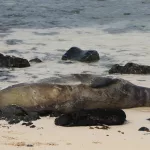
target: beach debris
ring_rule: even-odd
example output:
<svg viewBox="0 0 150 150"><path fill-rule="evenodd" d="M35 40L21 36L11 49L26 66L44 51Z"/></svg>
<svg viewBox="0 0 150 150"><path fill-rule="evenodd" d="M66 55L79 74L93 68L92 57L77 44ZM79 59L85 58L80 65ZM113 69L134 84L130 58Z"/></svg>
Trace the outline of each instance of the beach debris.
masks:
<svg viewBox="0 0 150 150"><path fill-rule="evenodd" d="M96 127L89 126L89 129L94 129L94 128L98 129L102 129L106 130L110 129L110 127L106 125L102 125L100 126L94 126Z"/></svg>
<svg viewBox="0 0 150 150"><path fill-rule="evenodd" d="M31 144L28 144L25 146L29 147L33 147L35 145Z"/></svg>
<svg viewBox="0 0 150 150"><path fill-rule="evenodd" d="M33 124L32 122L23 122L22 125L24 125L29 126Z"/></svg>
<svg viewBox="0 0 150 150"><path fill-rule="evenodd" d="M15 146L19 147L26 146L26 143L24 142L12 142L10 143L6 143L6 145Z"/></svg>
<svg viewBox="0 0 150 150"><path fill-rule="evenodd" d="M122 134L123 134L125 133L119 130L118 132Z"/></svg>
<svg viewBox="0 0 150 150"><path fill-rule="evenodd" d="M12 142L8 143L4 143L7 145L13 146L22 147L26 146L27 147L40 146L56 146L59 144L53 143L47 143L35 142L31 144L27 144L24 142Z"/></svg>
<svg viewBox="0 0 150 150"><path fill-rule="evenodd" d="M101 125L103 126L99 129L103 129L106 130L110 129L110 127L106 125Z"/></svg>
<svg viewBox="0 0 150 150"><path fill-rule="evenodd" d="M93 129L95 128L90 126L89 129Z"/></svg>
<svg viewBox="0 0 150 150"><path fill-rule="evenodd" d="M102 129L98 126L94 127L97 129Z"/></svg>
<svg viewBox="0 0 150 150"><path fill-rule="evenodd" d="M94 128L98 129L102 129L106 130L110 129L110 127L106 125L102 125L101 127L97 126Z"/></svg>
<svg viewBox="0 0 150 150"><path fill-rule="evenodd" d="M140 127L138 131L145 131L150 132L150 130L146 127L141 127L141 129Z"/></svg>
<svg viewBox="0 0 150 150"><path fill-rule="evenodd" d="M102 143L98 141L94 141L91 143L96 144L100 144Z"/></svg>

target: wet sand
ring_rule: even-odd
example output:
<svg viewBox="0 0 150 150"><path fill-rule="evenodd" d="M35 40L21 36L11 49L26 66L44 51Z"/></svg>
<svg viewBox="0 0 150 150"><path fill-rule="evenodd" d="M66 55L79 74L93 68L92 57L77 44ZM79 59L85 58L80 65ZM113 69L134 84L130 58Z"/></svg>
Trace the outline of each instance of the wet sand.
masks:
<svg viewBox="0 0 150 150"><path fill-rule="evenodd" d="M138 131L139 128L144 126L150 129L150 121L146 120L146 119L150 118L150 108L134 108L132 109L125 109L126 114L127 116L127 120L125 124L120 126L111 126L109 130L99 129L95 128L95 126L91 127L62 127L54 125L54 118L44 117L41 119L33 122L36 127L34 128L27 127L20 124L13 125L9 125L4 121L0 121L0 149L6 150L11 149L9 150L14 150L18 149L23 150L40 150L44 149L45 150L54 149L59 150L66 149L70 150L70 149L74 150L79 149L83 150L84 149L89 150L94 149L98 150L99 149L103 149L107 150L112 149L121 150L119 149L125 150L130 149L143 150L141 149L149 150L149 144L150 132L142 131Z"/></svg>

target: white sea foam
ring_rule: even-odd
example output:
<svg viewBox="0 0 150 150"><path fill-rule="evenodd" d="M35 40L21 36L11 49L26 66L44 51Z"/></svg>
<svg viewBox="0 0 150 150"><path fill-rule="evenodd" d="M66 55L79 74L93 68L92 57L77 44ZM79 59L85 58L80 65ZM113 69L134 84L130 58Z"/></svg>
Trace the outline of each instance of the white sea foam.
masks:
<svg viewBox="0 0 150 150"><path fill-rule="evenodd" d="M47 78L55 75L56 74L84 73L98 74L103 76L108 75L108 71L112 64L118 63L123 65L128 62L132 62L141 64L146 65L150 65L150 58L149 60L150 52L150 43L149 41L150 37L150 33L135 32L125 33L112 34L103 31L104 27L98 27L94 26L90 28L61 28L39 29L14 29L8 35L1 38L0 45L0 52L5 53L3 54L13 55L25 58L29 60L36 57L40 58L44 62L39 64L31 64L31 67L20 69L8 69L10 72L1 77L1 81L0 89L10 85L19 83L24 82L34 82L40 79ZM86 64L88 63L74 62L71 64L66 64L60 59L64 52L73 46L76 46L82 49L94 49L98 51L101 57L100 61L92 63ZM145 86L149 87L150 75L117 75L117 76L128 80L136 84ZM11 39L21 40L23 41L15 45L9 45L5 42L8 40L13 40Z"/></svg>

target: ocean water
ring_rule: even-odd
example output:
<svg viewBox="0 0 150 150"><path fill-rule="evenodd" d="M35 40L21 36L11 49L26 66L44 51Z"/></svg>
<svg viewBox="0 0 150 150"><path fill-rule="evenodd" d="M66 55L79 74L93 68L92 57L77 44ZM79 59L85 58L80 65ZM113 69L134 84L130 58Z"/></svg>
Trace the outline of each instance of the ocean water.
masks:
<svg viewBox="0 0 150 150"><path fill-rule="evenodd" d="M84 0L80 1L74 0L0 0L0 53L22 57L29 60L36 57L40 58L43 62L39 64L31 64L31 67L21 69L17 68L12 69L2 68L0 70L0 90L10 85L26 82L36 82L41 79L49 78L58 74L85 73L96 74L103 76L114 76L128 80L135 84L150 87L150 75L109 75L108 71L112 65L118 63L122 65L128 62L132 62L150 66L150 0ZM98 51L100 56L100 61L92 63L83 63L74 61L73 63L67 63L61 60L61 56L72 46L76 46L82 49L93 49Z"/></svg>

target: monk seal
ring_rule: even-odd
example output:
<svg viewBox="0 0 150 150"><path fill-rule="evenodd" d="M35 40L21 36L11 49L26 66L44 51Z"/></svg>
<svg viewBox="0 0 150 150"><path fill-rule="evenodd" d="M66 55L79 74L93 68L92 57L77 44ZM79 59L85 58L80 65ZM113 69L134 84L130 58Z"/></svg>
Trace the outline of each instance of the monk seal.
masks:
<svg viewBox="0 0 150 150"><path fill-rule="evenodd" d="M106 77L102 77L91 75L73 75L72 77L75 81L79 80L80 82L76 84L70 83L71 84L65 83L61 83L57 82L57 79L51 80L49 81L51 82L41 83L21 84L6 88L0 91L0 108L13 104L17 105L30 110L47 110L56 111L64 113L67 113L84 109L94 109L101 108L106 109L111 108L115 109L120 108L120 109L129 108L135 107L150 106L150 90L149 88L137 86L125 80L121 79ZM85 80L83 82L79 79L84 79L85 76ZM59 79L63 82L63 77ZM88 81L86 84L86 80ZM90 78L90 83L89 81Z"/></svg>
<svg viewBox="0 0 150 150"><path fill-rule="evenodd" d="M74 60L84 62L91 62L98 61L100 58L98 52L95 50L81 50L80 48L76 47L72 47L62 56L62 60Z"/></svg>
<svg viewBox="0 0 150 150"><path fill-rule="evenodd" d="M126 115L124 111L120 109L93 109L91 110L81 110L70 113L64 114L60 116L55 119L55 125L64 126L69 126L67 127L74 126L84 126L101 125L105 124L108 125L121 125L125 122L126 118Z"/></svg>

